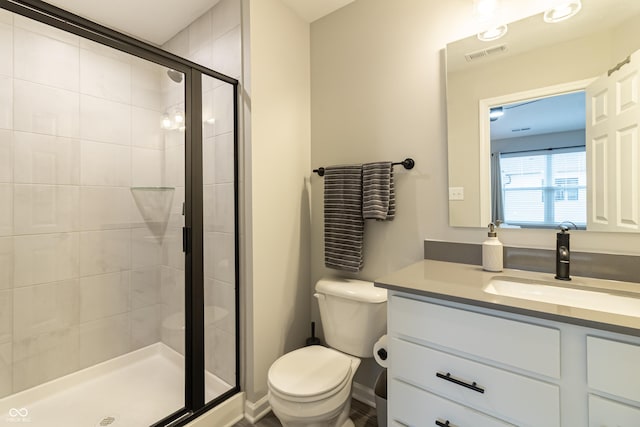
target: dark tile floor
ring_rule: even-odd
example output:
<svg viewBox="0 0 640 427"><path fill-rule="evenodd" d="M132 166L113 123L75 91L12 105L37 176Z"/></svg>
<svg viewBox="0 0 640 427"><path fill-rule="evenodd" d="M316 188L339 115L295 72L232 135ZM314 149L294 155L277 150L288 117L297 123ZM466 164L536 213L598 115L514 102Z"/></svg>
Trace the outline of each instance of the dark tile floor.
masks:
<svg viewBox="0 0 640 427"><path fill-rule="evenodd" d="M377 427L376 410L365 404L364 404L354 399L352 401L350 418L353 420L356 427ZM282 427L279 421L271 411L268 415L263 418L256 424L252 424L245 420L235 424L234 427Z"/></svg>

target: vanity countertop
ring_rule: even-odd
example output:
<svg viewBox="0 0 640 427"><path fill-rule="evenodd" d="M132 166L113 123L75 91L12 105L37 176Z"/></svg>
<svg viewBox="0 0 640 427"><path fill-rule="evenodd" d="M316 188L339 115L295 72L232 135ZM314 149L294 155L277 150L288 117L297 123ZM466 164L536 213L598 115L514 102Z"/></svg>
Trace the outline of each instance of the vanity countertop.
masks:
<svg viewBox="0 0 640 427"><path fill-rule="evenodd" d="M640 283L615 281L573 276L571 281L557 281L552 274L510 269L505 269L501 272L489 272L482 270L482 266L429 260L423 260L380 278L375 281L376 286L396 291L483 307L508 312L542 318L630 335L640 336L640 317L557 304L492 294L484 291L485 287L494 279L499 278L521 279L527 281L538 281L567 288L575 287L581 289L631 296L636 299L640 308Z"/></svg>

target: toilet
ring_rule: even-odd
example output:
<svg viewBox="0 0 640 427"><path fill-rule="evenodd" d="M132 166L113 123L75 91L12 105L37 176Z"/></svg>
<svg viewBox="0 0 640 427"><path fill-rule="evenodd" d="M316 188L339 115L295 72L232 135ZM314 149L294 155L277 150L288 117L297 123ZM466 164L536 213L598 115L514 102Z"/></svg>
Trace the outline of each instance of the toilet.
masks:
<svg viewBox="0 0 640 427"><path fill-rule="evenodd" d="M283 355L273 363L268 372L268 399L274 413L284 427L353 427L353 423L349 418L352 382L361 358L372 358L374 342L386 332L387 289L375 288L372 282L348 279L323 279L317 282L314 295L318 301L325 339L330 348L316 345L302 348Z"/></svg>

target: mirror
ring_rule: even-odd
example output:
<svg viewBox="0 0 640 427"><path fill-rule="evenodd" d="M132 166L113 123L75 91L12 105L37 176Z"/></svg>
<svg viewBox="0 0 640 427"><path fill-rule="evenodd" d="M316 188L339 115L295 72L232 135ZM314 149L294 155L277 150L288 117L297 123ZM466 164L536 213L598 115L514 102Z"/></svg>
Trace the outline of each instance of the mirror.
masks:
<svg viewBox="0 0 640 427"><path fill-rule="evenodd" d="M446 48L449 181L449 224L458 227L485 227L492 220L491 163L492 140L511 138L504 133L492 135L490 112L500 107L509 112L522 111L520 121L511 130L516 130L520 151L553 148L526 144L543 134L549 139L553 133L572 132L570 146L585 146L586 181L574 174L554 177L545 172L538 172L539 187L557 187L546 195L536 194L537 200L573 200L582 186L586 210L582 217L565 214L548 217L545 224L521 218L512 225L517 227L558 226L556 222L571 221L588 230L640 232L640 183L638 175L640 158L639 141L637 132L640 121L639 91L640 55L633 53L640 49L640 3L636 0L618 0L611 2L596 0L583 0L581 12L569 20L553 24L545 23L541 14L508 24L508 34L497 40L483 43L475 36L449 43ZM584 93L585 107L582 116L587 125L583 131L563 127L540 130L539 112L527 113L526 103L544 105L544 100L557 95ZM608 75L609 71L628 57L630 61ZM575 142L580 131L584 135L582 141ZM524 106L506 109L515 105Z"/></svg>

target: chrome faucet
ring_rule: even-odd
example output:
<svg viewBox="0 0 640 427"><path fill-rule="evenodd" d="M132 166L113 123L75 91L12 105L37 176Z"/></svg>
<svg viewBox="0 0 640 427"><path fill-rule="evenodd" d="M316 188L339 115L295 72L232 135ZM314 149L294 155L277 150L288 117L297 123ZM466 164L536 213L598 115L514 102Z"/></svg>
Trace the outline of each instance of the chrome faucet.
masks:
<svg viewBox="0 0 640 427"><path fill-rule="evenodd" d="M557 233L556 250L556 272L555 279L568 281L571 280L570 273L570 245L569 247L570 235L568 232L569 228L562 224L558 227L561 231Z"/></svg>

